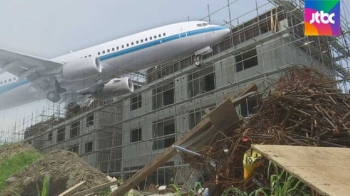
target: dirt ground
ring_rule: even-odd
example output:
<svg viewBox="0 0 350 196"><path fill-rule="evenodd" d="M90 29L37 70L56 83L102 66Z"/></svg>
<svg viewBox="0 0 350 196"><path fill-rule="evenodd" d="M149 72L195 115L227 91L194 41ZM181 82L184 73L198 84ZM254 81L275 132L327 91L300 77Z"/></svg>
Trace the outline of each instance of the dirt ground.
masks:
<svg viewBox="0 0 350 196"><path fill-rule="evenodd" d="M30 145L25 144L21 143L15 143L13 144L6 144L1 146L0 149L0 159L1 161L4 157L13 155L18 153L25 152L36 152L36 150Z"/></svg>
<svg viewBox="0 0 350 196"><path fill-rule="evenodd" d="M14 175L15 181L7 186L5 190L0 194L1 196L14 195L13 190L23 196L30 196L37 195L37 183L41 190L45 174L50 174L50 195L58 195L67 189L73 186L83 180L86 181L85 185L80 190L85 190L104 183L109 182L103 173L87 164L74 153L62 150L57 150L45 155L39 160L28 167L23 171Z"/></svg>

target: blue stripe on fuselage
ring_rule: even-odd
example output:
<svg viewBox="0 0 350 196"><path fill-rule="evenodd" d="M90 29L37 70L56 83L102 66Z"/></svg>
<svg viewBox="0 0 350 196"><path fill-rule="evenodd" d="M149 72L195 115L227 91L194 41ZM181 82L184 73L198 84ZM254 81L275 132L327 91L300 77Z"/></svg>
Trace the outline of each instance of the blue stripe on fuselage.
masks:
<svg viewBox="0 0 350 196"><path fill-rule="evenodd" d="M229 29L226 27L217 26L215 27L210 27L196 30L190 31L183 33L170 36L166 37L153 41L136 46L119 51L109 54L99 57L100 61L108 60L109 59L124 55L130 53L147 48L158 45L164 43L183 38L199 34L206 33L214 31L218 31L226 29Z"/></svg>
<svg viewBox="0 0 350 196"><path fill-rule="evenodd" d="M9 91L20 86L30 83L30 81L26 79L23 79L23 80L15 82L15 83L8 84L0 87L0 95Z"/></svg>
<svg viewBox="0 0 350 196"><path fill-rule="evenodd" d="M206 33L213 31L218 31L228 29L227 27L217 26L213 26L215 27L209 27L201 29L191 31L166 37L146 43L142 44L129 48L109 54L99 57L100 61L104 61L113 58L120 56L137 51L151 47L159 44L168 42L186 37L187 37L199 34ZM30 83L30 81L26 79L23 79L23 80L13 83L6 85L0 87L0 95L20 86Z"/></svg>

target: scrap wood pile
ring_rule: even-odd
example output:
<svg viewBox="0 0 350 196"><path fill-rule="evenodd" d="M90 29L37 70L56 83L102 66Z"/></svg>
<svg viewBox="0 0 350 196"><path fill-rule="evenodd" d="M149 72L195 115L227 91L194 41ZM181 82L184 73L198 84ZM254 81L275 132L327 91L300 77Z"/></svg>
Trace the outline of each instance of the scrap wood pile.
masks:
<svg viewBox="0 0 350 196"><path fill-rule="evenodd" d="M285 72L285 74L272 84L273 92L269 93L265 98L261 99L259 105L255 108L256 114L246 118L239 128L223 132L218 132L209 144L200 151L207 157L218 161L216 175L211 177L211 181L219 185L224 189L232 186L245 189L255 187L257 183L253 183L253 179L257 179L257 175L253 176L248 179L243 179L243 163L244 153L249 149L251 144L269 144L284 145L319 146L350 147L350 100L348 94L344 94L337 90L335 81L326 77L324 74L316 70L308 68L292 67ZM260 182L267 184L268 179L263 177L261 172ZM266 168L260 171L266 174Z"/></svg>
<svg viewBox="0 0 350 196"><path fill-rule="evenodd" d="M273 84L274 92L263 99L256 109L256 115L241 119L236 112L236 106L246 101L249 96L255 95L258 88L255 84L248 85L233 98L227 99L211 111L206 111L206 117L199 123L185 134L170 147L166 149L149 163L122 184L117 190L113 191L111 195L123 195L136 186L177 154L182 156L183 163L188 163L195 169L200 169L203 173L202 180L205 182L202 187L209 187L214 195L230 187L245 189L256 188L256 186L267 186L268 177L261 175L254 175L252 164L249 160L255 161L253 156L257 154L249 150L252 144L270 144L328 146L341 146L348 147L350 142L349 131L350 102L348 96L335 89L336 81L329 79L321 73L315 70L307 68L294 68L288 70L285 75ZM191 184L185 184L182 191L191 191ZM260 167L261 171L266 172L266 168ZM262 174L258 172L254 174Z"/></svg>

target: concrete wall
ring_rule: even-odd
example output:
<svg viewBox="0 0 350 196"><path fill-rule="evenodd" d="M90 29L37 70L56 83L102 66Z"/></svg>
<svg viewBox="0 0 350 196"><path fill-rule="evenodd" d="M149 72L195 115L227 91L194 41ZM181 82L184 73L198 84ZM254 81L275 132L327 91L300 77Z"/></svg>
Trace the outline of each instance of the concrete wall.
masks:
<svg viewBox="0 0 350 196"><path fill-rule="evenodd" d="M166 119L174 119L175 127L175 136L177 140L193 126L192 116L201 112L205 109L218 105L224 100L224 96L234 96L249 83L254 82L259 88L260 94L268 86L266 78L277 78L288 65L294 64L310 66L310 64L324 69L321 63L313 59L304 50L300 49L300 44L292 40L288 33L266 40L265 38L275 33L269 32L232 47L232 53L224 58L220 58L204 64L201 68L193 67L187 67L185 71L177 72L176 76L166 81L161 79L153 83L151 87L145 86L135 92L131 97L140 95L142 104L140 108L131 111L131 100L130 96L111 106L93 113L95 121L92 126L86 127L86 119L91 113L76 116L64 123L66 136L64 142L56 143L58 125L52 129L52 141L42 141L47 137L47 133L37 139L36 144L46 152L56 149L67 149L73 145L79 144L79 155L90 164L99 167L101 171L120 174L124 172L129 174L153 160L163 149L153 150L152 146L155 139L153 133L153 123ZM201 93L190 98L191 87L189 85L191 77L211 65L215 74L215 89L209 92ZM174 83L174 103L170 105L153 110L153 89L165 84L171 81ZM243 47L247 50L256 51L256 56L251 56L257 60L254 66L239 71L237 67L236 56L242 54L237 50ZM74 122L80 122L80 137L70 139L70 124ZM131 131L141 128L141 141L130 143ZM89 141L93 141L93 152L84 153L85 144ZM287 20L282 20L279 26L280 31L288 26ZM236 108L239 115L241 110L240 106Z"/></svg>

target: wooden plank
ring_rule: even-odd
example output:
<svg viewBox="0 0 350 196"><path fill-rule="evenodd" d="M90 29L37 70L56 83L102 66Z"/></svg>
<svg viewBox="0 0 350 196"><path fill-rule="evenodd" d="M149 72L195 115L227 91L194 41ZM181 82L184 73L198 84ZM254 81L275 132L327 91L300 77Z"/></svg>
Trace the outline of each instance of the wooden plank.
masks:
<svg viewBox="0 0 350 196"><path fill-rule="evenodd" d="M208 114L209 119L217 130L224 130L230 127L235 124L239 121L239 117L237 113L234 105L232 104L231 99L227 99L216 108Z"/></svg>
<svg viewBox="0 0 350 196"><path fill-rule="evenodd" d="M255 83L251 83L248 85L243 89L236 95L235 94L234 98L239 97L240 97L251 92L255 92L258 91L258 88Z"/></svg>
<svg viewBox="0 0 350 196"><path fill-rule="evenodd" d="M95 192L99 191L105 188L109 188L109 187L117 184L117 181L112 181L114 182L110 182L100 185L96 186L90 189L76 193L71 196L83 196L88 195Z"/></svg>
<svg viewBox="0 0 350 196"><path fill-rule="evenodd" d="M350 148L318 147L287 146L275 145L252 145L252 148L259 152L268 159L274 162L289 173L293 175L320 194L324 195L345 196L349 195L350 179Z"/></svg>
<svg viewBox="0 0 350 196"><path fill-rule="evenodd" d="M112 196L122 195L126 194L129 190L136 186L144 179L148 176L150 175L167 161L177 154L176 150L170 147L171 148L168 148L160 155L155 159L148 164L137 173L132 176L132 177L125 181L125 183L119 187L115 191L110 194Z"/></svg>
<svg viewBox="0 0 350 196"><path fill-rule="evenodd" d="M68 196L74 194L72 193L76 191L83 186L86 182L87 181L82 181L80 182L67 190L60 194L58 195L61 196Z"/></svg>
<svg viewBox="0 0 350 196"><path fill-rule="evenodd" d="M171 147L170 147L164 150L164 152L157 156L157 158L152 161L139 171L130 178L122 185L116 190L110 194L111 196L122 195L126 194L129 190L136 186L143 180L148 176L152 174L158 168L163 165L170 159L177 154L177 151ZM199 133L203 133L205 130L209 129L212 125L209 119L207 118L202 121L198 124L189 132L182 137L179 141L175 142L174 146L175 145L181 145L192 138L195 138Z"/></svg>
<svg viewBox="0 0 350 196"><path fill-rule="evenodd" d="M155 159L148 164L127 180L126 180L124 184L110 194L112 196L118 196L126 194L129 190L136 186L143 180L148 176L152 174L157 168L163 165L167 161L177 154L177 151L171 147L169 147ZM173 144L187 148L193 143L191 141L203 134L214 125L208 117L204 119L191 130L184 135L180 140ZM218 128L223 128L222 122L228 122L232 125L227 119L233 117L238 117L234 108L235 102L233 104L231 99L229 99L222 105L220 105L212 111L218 110L212 114L212 118L215 118L215 123L217 123ZM257 86L254 84L250 84L240 92L237 96L242 96L246 94L257 90ZM224 107L228 107L230 112L234 113L228 116L223 115L218 111L226 111ZM221 120L215 115L221 115L219 116L226 118L225 120ZM234 122L238 122L240 120L230 119ZM233 105L231 106L233 107L225 105L227 104Z"/></svg>

